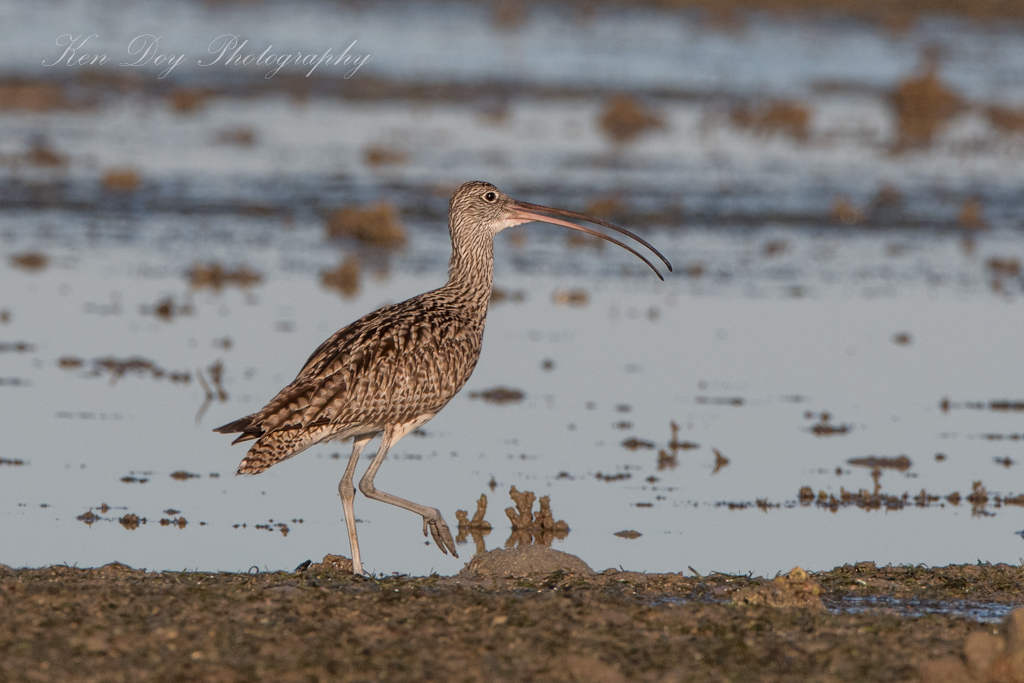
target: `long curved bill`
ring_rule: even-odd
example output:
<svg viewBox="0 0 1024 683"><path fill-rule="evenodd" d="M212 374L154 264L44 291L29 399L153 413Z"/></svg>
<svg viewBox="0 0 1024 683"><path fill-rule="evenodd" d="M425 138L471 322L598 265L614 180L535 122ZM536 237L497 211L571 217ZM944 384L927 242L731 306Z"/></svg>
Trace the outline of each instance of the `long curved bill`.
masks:
<svg viewBox="0 0 1024 683"><path fill-rule="evenodd" d="M512 200L512 217L523 222L535 221L558 225L585 233L608 241L630 252L639 258L652 269L660 279L664 280L663 276L651 261L632 247L616 239L597 231L573 223L537 213L542 212L573 218L606 227L629 237L653 252L665 265L670 273L673 267L666 257L645 240L630 231L609 222L577 212L538 205Z"/></svg>

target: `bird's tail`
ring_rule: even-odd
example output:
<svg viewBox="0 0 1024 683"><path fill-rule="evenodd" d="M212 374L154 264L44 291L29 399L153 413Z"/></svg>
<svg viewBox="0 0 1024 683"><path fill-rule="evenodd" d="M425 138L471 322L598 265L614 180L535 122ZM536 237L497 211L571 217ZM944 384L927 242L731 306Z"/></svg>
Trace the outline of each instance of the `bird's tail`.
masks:
<svg viewBox="0 0 1024 683"><path fill-rule="evenodd" d="M215 432L224 434L241 433L232 443L233 444L248 440L256 439L262 436L264 432L261 424L254 424L257 415L253 414L224 425L213 430Z"/></svg>
<svg viewBox="0 0 1024 683"><path fill-rule="evenodd" d="M301 428L276 430L262 435L245 456L239 466L236 474L257 474L277 463L292 457L331 435L333 430L326 428L317 429Z"/></svg>
<svg viewBox="0 0 1024 683"><path fill-rule="evenodd" d="M213 431L220 433L227 434L240 432L244 432L252 423L254 415L249 415L214 429Z"/></svg>

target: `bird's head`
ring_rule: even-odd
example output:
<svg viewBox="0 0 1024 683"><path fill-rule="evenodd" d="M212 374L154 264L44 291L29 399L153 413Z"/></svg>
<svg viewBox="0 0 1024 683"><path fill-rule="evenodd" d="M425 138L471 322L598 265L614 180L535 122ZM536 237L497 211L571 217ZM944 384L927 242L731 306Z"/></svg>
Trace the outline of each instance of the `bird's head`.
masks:
<svg viewBox="0 0 1024 683"><path fill-rule="evenodd" d="M515 202L492 184L480 181L469 181L460 186L452 196L450 203L450 215L452 219L464 223L468 228L487 231L493 236L502 230L525 222L514 218L512 206Z"/></svg>
<svg viewBox="0 0 1024 683"><path fill-rule="evenodd" d="M450 219L452 232L459 231L484 232L490 237L507 228L530 222L544 222L583 232L611 242L631 252L645 262L660 278L664 279L660 272L648 259L631 247L600 232L543 214L552 214L580 220L602 226L628 236L654 253L671 272L672 267L669 261L649 243L626 229L608 222L576 212L522 202L509 197L492 184L480 181L470 181L460 186L452 196L450 203Z"/></svg>

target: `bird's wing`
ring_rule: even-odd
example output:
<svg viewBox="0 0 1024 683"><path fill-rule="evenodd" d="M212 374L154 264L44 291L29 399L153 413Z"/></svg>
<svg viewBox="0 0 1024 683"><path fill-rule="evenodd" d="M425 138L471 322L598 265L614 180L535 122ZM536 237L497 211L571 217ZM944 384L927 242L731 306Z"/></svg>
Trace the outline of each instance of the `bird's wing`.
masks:
<svg viewBox="0 0 1024 683"><path fill-rule="evenodd" d="M266 440L269 433L328 429L317 441L342 426L362 425L369 431L380 430L387 423L410 419L440 410L464 384L475 364L482 334L482 325L452 314L451 308L434 304L422 295L405 302L378 309L335 333L313 352L293 382L283 389L260 411L214 430L223 433L241 433L236 442L254 439ZM303 438L292 442L296 447L307 440Z"/></svg>

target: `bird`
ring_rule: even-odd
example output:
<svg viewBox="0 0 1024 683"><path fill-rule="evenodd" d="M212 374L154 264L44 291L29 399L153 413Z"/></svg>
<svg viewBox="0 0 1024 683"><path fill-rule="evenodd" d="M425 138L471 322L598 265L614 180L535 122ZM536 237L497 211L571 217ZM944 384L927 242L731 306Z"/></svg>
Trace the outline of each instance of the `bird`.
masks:
<svg viewBox="0 0 1024 683"><path fill-rule="evenodd" d="M429 533L440 550L458 557L452 534L440 511L376 489L374 478L389 452L401 438L428 422L463 388L477 364L482 345L485 321L493 283L493 241L499 232L513 226L533 222L555 224L609 241L637 256L663 280L660 270L635 248L603 233L557 217L568 218L599 225L627 236L652 251L670 272L673 265L649 243L622 227L585 214L514 200L488 182L474 181L463 183L452 195L449 207L449 229L452 248L446 284L438 288L374 311L336 332L315 350L292 381L258 411L213 430L221 434L240 434L232 443L255 441L240 463L236 474L257 474L319 443L352 438L352 451L338 488L350 545L353 575L363 574L354 515L354 473L364 447L377 435L381 435L380 446L357 486L367 498L401 507L422 516L424 537Z"/></svg>

